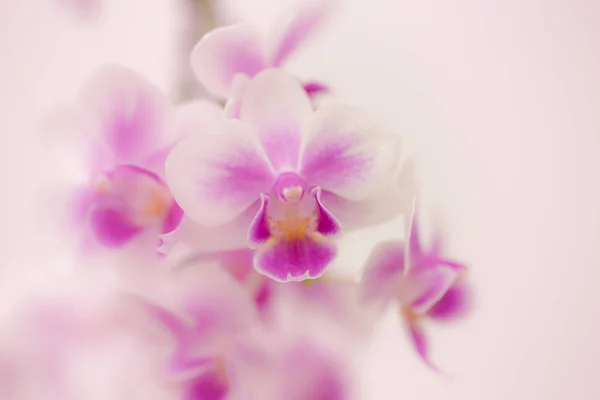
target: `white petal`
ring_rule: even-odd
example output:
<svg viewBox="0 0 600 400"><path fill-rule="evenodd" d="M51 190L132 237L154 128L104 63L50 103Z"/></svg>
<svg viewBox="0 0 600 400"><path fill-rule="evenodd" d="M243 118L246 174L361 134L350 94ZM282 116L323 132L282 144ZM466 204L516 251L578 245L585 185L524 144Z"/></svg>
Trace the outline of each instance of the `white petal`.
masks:
<svg viewBox="0 0 600 400"><path fill-rule="evenodd" d="M296 170L301 139L301 127L308 119L313 111L310 100L298 80L292 76L280 70L269 69L260 73L246 86L241 105L240 119L254 128L276 171L286 170Z"/></svg>

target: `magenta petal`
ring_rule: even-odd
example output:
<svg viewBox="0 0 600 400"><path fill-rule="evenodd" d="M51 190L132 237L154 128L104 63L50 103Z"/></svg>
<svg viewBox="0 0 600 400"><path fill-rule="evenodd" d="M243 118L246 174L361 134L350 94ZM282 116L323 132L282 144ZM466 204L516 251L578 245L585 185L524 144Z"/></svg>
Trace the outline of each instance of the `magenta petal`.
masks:
<svg viewBox="0 0 600 400"><path fill-rule="evenodd" d="M262 248L257 251L254 261L254 265L257 271L275 280L282 282L303 280L309 278L316 278L322 275L329 264L336 256L337 250L334 244L318 234L314 234L306 237L289 240L279 239L272 239L265 244Z"/></svg>
<svg viewBox="0 0 600 400"><path fill-rule="evenodd" d="M457 279L458 273L454 268L441 265L437 267L420 270L415 270L411 275L408 281L409 285L408 290L413 291L417 294L410 302L410 307L416 312L420 314L425 313L444 296Z"/></svg>
<svg viewBox="0 0 600 400"><path fill-rule="evenodd" d="M446 320L458 318L463 316L469 312L471 307L471 303L470 299L471 293L469 285L465 282L461 282L454 285L427 311L427 315L433 318L441 320Z"/></svg>
<svg viewBox="0 0 600 400"><path fill-rule="evenodd" d="M426 337L421 327L413 321L408 321L408 327L410 338L415 349L418 354L425 363L436 372L439 372L439 368L432 363L429 358L428 351L428 342Z"/></svg>
<svg viewBox="0 0 600 400"><path fill-rule="evenodd" d="M339 222L331 212L322 204L321 199L321 187L314 187L311 192L317 203L319 215L317 229L317 231L325 236L329 236L334 235L340 232L341 226Z"/></svg>
<svg viewBox="0 0 600 400"><path fill-rule="evenodd" d="M226 398L229 391L229 386L226 378L227 377L217 371L210 370L193 379L188 385L184 398L184 400L223 400Z"/></svg>
<svg viewBox="0 0 600 400"><path fill-rule="evenodd" d="M142 228L134 224L121 213L112 209L97 209L91 212L91 228L99 242L108 247L119 247L124 245L128 242L135 236L142 231Z"/></svg>
<svg viewBox="0 0 600 400"><path fill-rule="evenodd" d="M248 238L250 243L254 245L258 245L263 243L267 241L271 236L267 218L267 207L270 199L267 195L261 194L261 205L259 210L252 222L249 229L248 234Z"/></svg>
<svg viewBox="0 0 600 400"><path fill-rule="evenodd" d="M171 232L178 227L184 215L183 211L174 200L171 206L168 211L164 221L161 233L167 233Z"/></svg>
<svg viewBox="0 0 600 400"><path fill-rule="evenodd" d="M304 89L308 95L309 97L313 98L318 95L329 92L332 90L327 86L319 82L308 82L303 84Z"/></svg>

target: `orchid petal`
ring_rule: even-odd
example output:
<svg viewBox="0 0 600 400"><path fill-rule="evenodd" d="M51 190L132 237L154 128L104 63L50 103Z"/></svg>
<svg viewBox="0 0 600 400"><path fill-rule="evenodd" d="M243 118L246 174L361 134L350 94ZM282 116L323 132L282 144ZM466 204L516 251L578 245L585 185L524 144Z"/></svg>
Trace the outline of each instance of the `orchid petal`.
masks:
<svg viewBox="0 0 600 400"><path fill-rule="evenodd" d="M351 201L327 191L322 191L322 200L324 204L340 222L346 232L388 222L399 215L403 215L406 219L410 220L415 199L416 188L412 165L408 164L402 168L395 180L395 184L390 187L385 195L372 199L360 201Z"/></svg>
<svg viewBox="0 0 600 400"><path fill-rule="evenodd" d="M424 314L443 297L458 277L457 271L452 268L445 266L438 267L419 270L412 272L408 281L405 295L412 293L409 297L413 297L410 301L410 306L413 311L418 314Z"/></svg>
<svg viewBox="0 0 600 400"><path fill-rule="evenodd" d="M161 231L161 233L167 233L171 232L177 228L181 221L184 215L183 211L176 202L173 201L171 207L169 208L165 217Z"/></svg>
<svg viewBox="0 0 600 400"><path fill-rule="evenodd" d="M456 283L427 311L427 315L432 318L439 320L449 320L462 317L470 311L472 305L471 298L471 287L465 282L460 281Z"/></svg>
<svg viewBox="0 0 600 400"><path fill-rule="evenodd" d="M179 105L175 109L175 131L177 140L181 140L191 136L209 134L212 132L208 129L212 126L214 121L222 118L223 109L214 103L203 100L196 100Z"/></svg>
<svg viewBox="0 0 600 400"><path fill-rule="evenodd" d="M439 368L433 364L429 358L427 337L419 324L415 321L407 321L407 327L411 341L417 353L427 366L434 370L434 371L439 372Z"/></svg>
<svg viewBox="0 0 600 400"><path fill-rule="evenodd" d="M288 20L284 21L282 28L278 31L273 39L272 50L270 57L272 66L279 66L285 62L293 52L294 52L308 39L330 14L332 1L321 1L305 2L301 3Z"/></svg>
<svg viewBox="0 0 600 400"><path fill-rule="evenodd" d="M278 398L284 398L292 400L346 400L350 398L348 384L345 374L345 370L340 358L332 351L327 351L309 340L300 340L285 350L281 358L281 365L276 372L278 376L276 385L280 391ZM292 370L287 366L293 366Z"/></svg>
<svg viewBox="0 0 600 400"><path fill-rule="evenodd" d="M363 296L368 300L378 300L386 304L394 297L398 282L403 276L405 268L405 247L403 243L394 241L395 242L386 242L378 244L372 251L365 264L365 271L362 278Z"/></svg>
<svg viewBox="0 0 600 400"><path fill-rule="evenodd" d="M170 106L166 97L160 90L145 78L133 71L121 66L106 66L94 75L83 89L80 95L83 108L94 122L97 132L95 132L110 150L118 163L136 163L148 156L156 149L165 144L168 139L167 135L171 121Z"/></svg>
<svg viewBox="0 0 600 400"><path fill-rule="evenodd" d="M233 220L244 212L259 197L260 193L268 191L275 180L272 172L260 153L249 132L238 120L226 119L216 124L212 135L190 137L177 145L169 156L166 163L167 181L176 200L189 217L202 225L211 226L222 225Z"/></svg>
<svg viewBox="0 0 600 400"><path fill-rule="evenodd" d="M324 206L321 200L321 187L316 187L312 189L311 193L315 198L319 215L316 231L325 236L329 236L337 234L341 231L341 227L339 222L335 216Z"/></svg>
<svg viewBox="0 0 600 400"><path fill-rule="evenodd" d="M261 205L258 212L250 225L248 232L248 236L249 242L253 245L259 245L265 243L271 236L268 220L267 211L268 204L270 199L267 195L261 194Z"/></svg>
<svg viewBox="0 0 600 400"><path fill-rule="evenodd" d="M120 247L126 244L142 231L143 228L135 224L124 214L114 209L104 209L100 208L92 211L90 218L91 228L97 240L104 245L108 247Z"/></svg>
<svg viewBox="0 0 600 400"><path fill-rule="evenodd" d="M212 227L201 225L192 220L188 217L184 216L180 224L173 237L166 238L171 242L180 242L193 251L201 254L214 252L235 250L248 248L248 229L257 213L260 206L259 200L247 208L240 216L229 222L223 225Z"/></svg>
<svg viewBox="0 0 600 400"><path fill-rule="evenodd" d="M321 94L327 93L331 91L331 89L326 85L322 83L318 82L307 82L303 84L303 87L305 91L311 99Z"/></svg>
<svg viewBox="0 0 600 400"><path fill-rule="evenodd" d="M284 169L295 170L297 164L301 139L301 126L312 113L312 105L306 93L298 81L292 76L282 71L273 69L267 69L259 74L247 85L242 101L240 113L240 119L254 128L275 170L280 171Z"/></svg>
<svg viewBox="0 0 600 400"><path fill-rule="evenodd" d="M191 380L187 385L186 392L182 400L226 400L229 390L229 384L226 375L215 370L210 369Z"/></svg>
<svg viewBox="0 0 600 400"><path fill-rule="evenodd" d="M254 264L257 271L277 281L283 282L294 281L300 281L309 278L314 279L322 275L329 264L335 257L337 253L335 244L327 240L321 234L313 234L300 238L296 238L289 240L272 238L259 249L255 255Z"/></svg>
<svg viewBox="0 0 600 400"><path fill-rule="evenodd" d="M399 142L396 136L386 132L372 122L359 110L349 106L324 106L316 111L303 137L302 153L299 174L313 184L349 200L358 201L375 198L387 189L392 182L398 164L399 150Z"/></svg>
<svg viewBox="0 0 600 400"><path fill-rule="evenodd" d="M215 29L203 37L194 48L191 54L191 62L193 70L199 80L210 92L219 97L226 98L229 94L236 74L244 74L252 77L266 67L266 63L261 34L251 26L243 25L232 25Z"/></svg>
<svg viewBox="0 0 600 400"><path fill-rule="evenodd" d="M235 76L233 81L232 86L229 97L225 106L224 112L225 118L239 118L241 109L242 100L244 96L245 91L248 85L251 80L247 75L239 74Z"/></svg>

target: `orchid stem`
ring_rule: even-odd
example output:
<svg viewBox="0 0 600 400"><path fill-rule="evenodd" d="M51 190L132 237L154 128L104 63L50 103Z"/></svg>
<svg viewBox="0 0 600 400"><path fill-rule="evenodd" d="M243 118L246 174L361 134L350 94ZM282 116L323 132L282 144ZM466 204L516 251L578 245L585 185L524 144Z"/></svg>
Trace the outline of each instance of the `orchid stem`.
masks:
<svg viewBox="0 0 600 400"><path fill-rule="evenodd" d="M195 77L190 64L190 53L200 38L213 29L218 26L218 16L214 4L214 0L182 0L181 17L184 22L180 35L179 51L181 52L179 59L180 65L178 64L176 97L179 102L186 101L191 99L207 97L208 93L198 82Z"/></svg>

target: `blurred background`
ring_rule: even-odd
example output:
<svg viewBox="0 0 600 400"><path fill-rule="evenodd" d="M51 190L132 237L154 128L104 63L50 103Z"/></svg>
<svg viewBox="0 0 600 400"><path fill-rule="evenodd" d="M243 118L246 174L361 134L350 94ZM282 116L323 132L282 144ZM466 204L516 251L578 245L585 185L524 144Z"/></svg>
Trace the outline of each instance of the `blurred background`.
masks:
<svg viewBox="0 0 600 400"><path fill-rule="evenodd" d="M361 368L366 399L454 399L458 400L543 399L600 399L597 371L600 358L600 257L596 254L600 235L599 190L600 100L600 5L597 1L521 0L457 1L344 0L325 29L289 63L289 69L303 77L327 81L341 100L373 111L404 137L407 153L418 157L421 192L427 207L447 228L450 255L468 261L477 293L475 314L463 323L433 331L433 356L449 376L438 376L427 369L414 354L393 312L384 322ZM0 289L3 313L30 287L44 284L47 275L63 267L56 241L40 221L40 190L46 181L47 149L39 137L41 119L55 107L70 101L90 74L107 61L122 63L147 75L175 98L180 83L175 79L183 64L182 38L189 20L181 0L105 0L99 9L89 0L70 10L63 5L77 0L1 0L0 5L0 157L1 206ZM221 0L217 6L223 23L245 19L267 30L285 12L288 0ZM369 246L361 246L344 257L365 256Z"/></svg>

